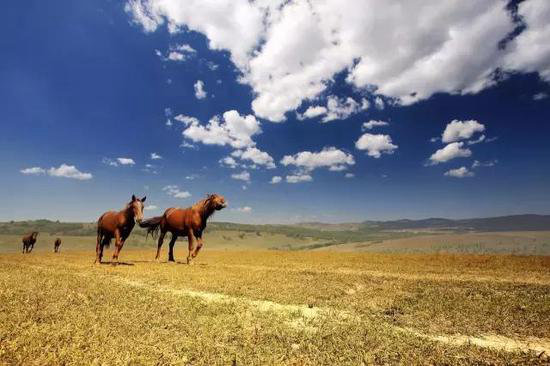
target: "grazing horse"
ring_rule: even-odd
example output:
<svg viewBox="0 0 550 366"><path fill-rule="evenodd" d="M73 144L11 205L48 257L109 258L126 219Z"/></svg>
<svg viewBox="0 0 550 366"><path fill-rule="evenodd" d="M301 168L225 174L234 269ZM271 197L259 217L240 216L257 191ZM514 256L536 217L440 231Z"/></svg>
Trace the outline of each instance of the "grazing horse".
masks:
<svg viewBox="0 0 550 366"><path fill-rule="evenodd" d="M22 238L23 248L23 253L30 253L33 249L39 233L35 231L27 235Z"/></svg>
<svg viewBox="0 0 550 366"><path fill-rule="evenodd" d="M57 253L59 252L59 249L61 244L61 240L60 238L56 238L55 242L54 243L54 252Z"/></svg>
<svg viewBox="0 0 550 366"><path fill-rule="evenodd" d="M215 194L210 194L204 199L199 201L192 206L184 209L180 208L168 208L162 216L156 217L143 221L139 225L143 228L147 228L147 234L151 233L154 238L160 229L156 258L158 261L165 234L169 231L173 234L169 244L169 261L174 261L173 247L176 241L179 236L188 237L188 246L189 252L186 263L191 264L192 259L196 257L203 245L202 235L206 226L207 220L214 212L227 207L226 201L223 196Z"/></svg>
<svg viewBox="0 0 550 366"><path fill-rule="evenodd" d="M143 210L146 197L140 199L132 195L131 201L126 205L124 209L118 212L110 211L103 214L98 221L96 252L96 258L95 263L101 263L103 255L103 250L104 246L109 246L112 239L115 238L115 243L116 247L113 256L112 264L117 264L120 252L125 242L135 225L135 221L140 222L143 218Z"/></svg>

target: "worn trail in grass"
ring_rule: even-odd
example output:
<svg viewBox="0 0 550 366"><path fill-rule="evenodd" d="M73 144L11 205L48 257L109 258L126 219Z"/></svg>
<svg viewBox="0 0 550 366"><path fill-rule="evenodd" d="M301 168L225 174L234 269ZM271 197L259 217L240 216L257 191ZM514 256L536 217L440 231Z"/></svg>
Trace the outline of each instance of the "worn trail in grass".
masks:
<svg viewBox="0 0 550 366"><path fill-rule="evenodd" d="M543 257L387 255L287 252L204 252L194 266L152 262L151 251L128 251L124 252L125 266L92 265L93 252L72 252L59 255L39 253L29 255L7 254L0 256L0 361L8 363L92 363L229 364L235 359L240 364L300 364L421 363L476 364L547 363L550 316L550 259Z"/></svg>

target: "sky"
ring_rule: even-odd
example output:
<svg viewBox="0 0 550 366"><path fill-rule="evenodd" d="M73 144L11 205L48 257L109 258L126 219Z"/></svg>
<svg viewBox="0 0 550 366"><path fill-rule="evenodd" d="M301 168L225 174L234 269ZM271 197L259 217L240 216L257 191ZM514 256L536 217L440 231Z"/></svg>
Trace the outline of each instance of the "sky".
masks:
<svg viewBox="0 0 550 366"><path fill-rule="evenodd" d="M1 221L44 218L65 221L94 221L106 210L122 208L132 195L147 196L145 217L158 216L168 207L187 207L211 192L225 195L230 207L216 214L215 220L249 223L338 222L436 217L463 218L529 213L550 214L550 2L543 0L507 1L461 1L411 0L380 4L376 0L351 1L344 8L338 0L305 1L189 0L70 1L8 1L0 15L0 173L0 217Z"/></svg>

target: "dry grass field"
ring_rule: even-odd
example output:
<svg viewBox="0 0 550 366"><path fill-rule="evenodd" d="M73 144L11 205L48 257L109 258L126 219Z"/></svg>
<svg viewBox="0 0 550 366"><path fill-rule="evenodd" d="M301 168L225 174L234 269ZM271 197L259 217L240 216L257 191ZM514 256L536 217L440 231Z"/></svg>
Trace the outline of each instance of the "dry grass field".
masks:
<svg viewBox="0 0 550 366"><path fill-rule="evenodd" d="M93 364L263 365L378 364L548 364L550 351L550 257L537 256L418 254L349 253L300 251L240 251L216 250L207 246L193 266L178 263L154 262L152 248L134 249L130 246L121 253L122 265L93 265L94 250L65 250L58 254L38 250L28 255L17 253L0 253L0 364ZM176 258L184 260L185 252L181 243L176 249Z"/></svg>

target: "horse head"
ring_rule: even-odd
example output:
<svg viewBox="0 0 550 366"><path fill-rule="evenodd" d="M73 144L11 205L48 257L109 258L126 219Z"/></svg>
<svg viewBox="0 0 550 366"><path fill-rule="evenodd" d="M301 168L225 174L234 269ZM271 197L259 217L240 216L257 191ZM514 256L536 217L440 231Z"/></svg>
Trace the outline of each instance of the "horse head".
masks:
<svg viewBox="0 0 550 366"><path fill-rule="evenodd" d="M143 201L144 203L146 199L145 195L142 199L138 198L134 195L132 195L132 198L130 202L127 207L133 214L133 216L138 223L140 223L143 219L143 214L144 206Z"/></svg>
<svg viewBox="0 0 550 366"><path fill-rule="evenodd" d="M220 210L227 207L227 203L225 199L222 195L214 194L208 194L207 197L207 201L206 199L207 204L215 210L219 211Z"/></svg>
<svg viewBox="0 0 550 366"><path fill-rule="evenodd" d="M31 238L34 240L36 240L37 237L39 233L37 232L32 232L31 234Z"/></svg>

